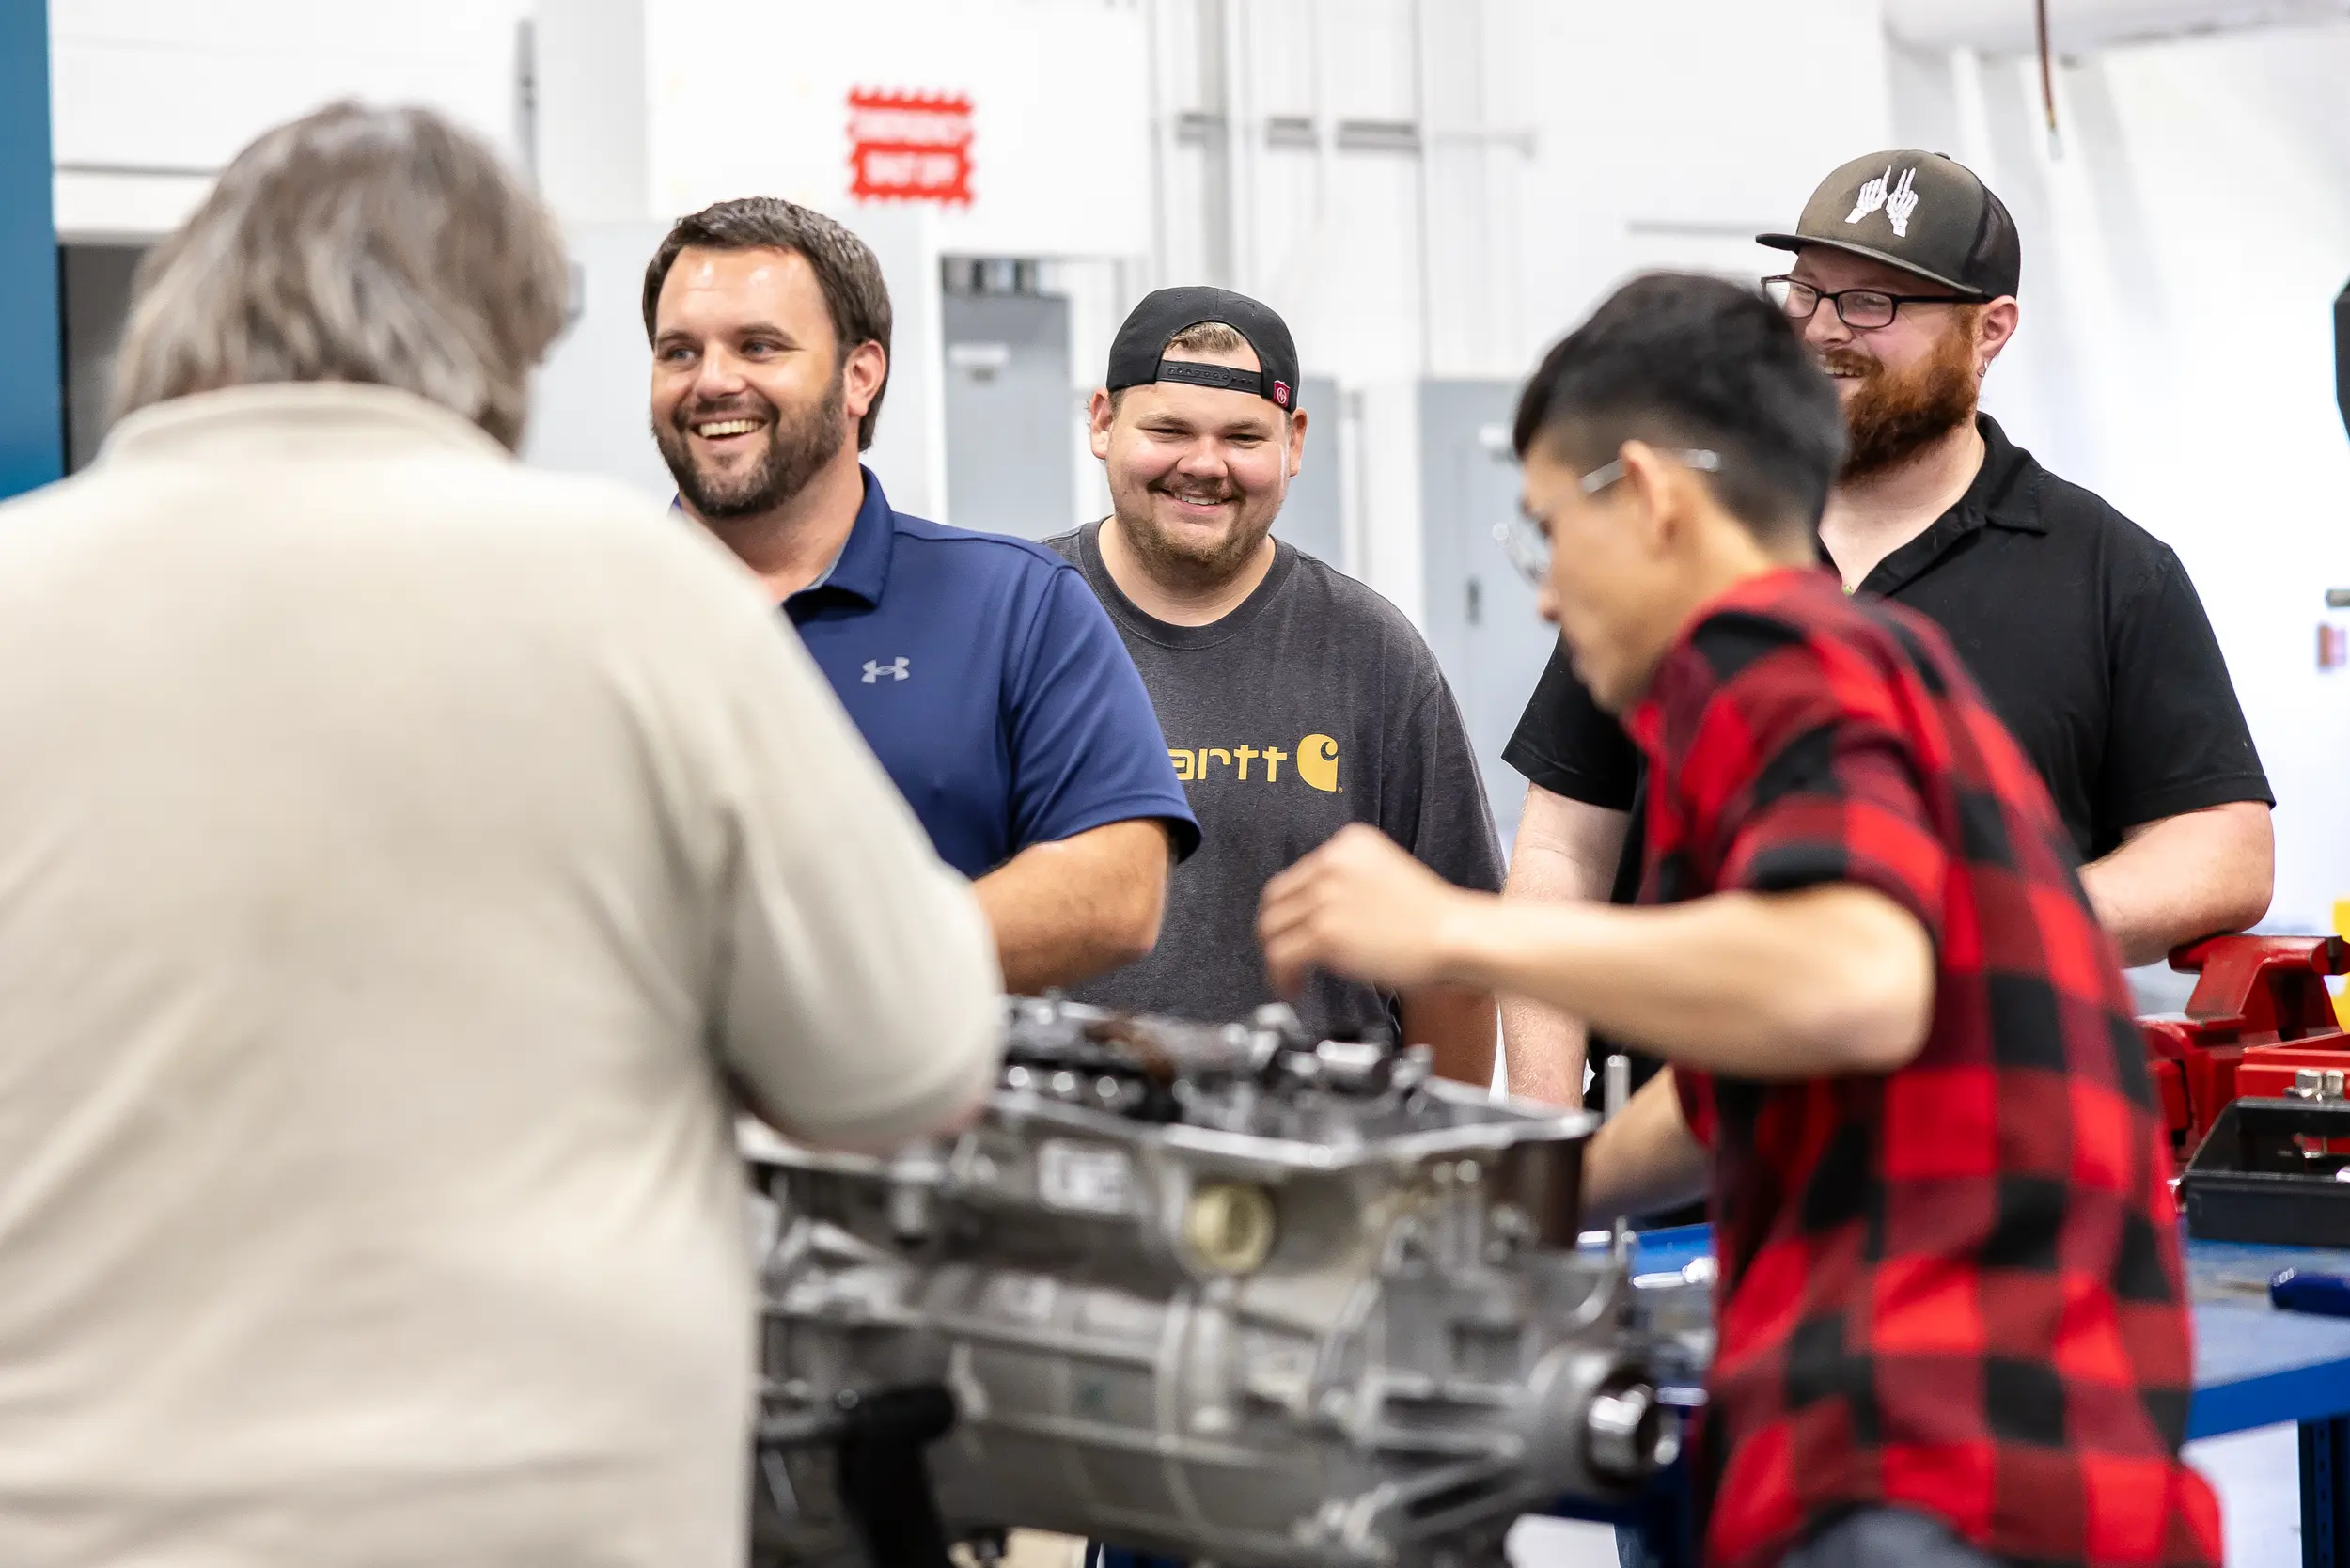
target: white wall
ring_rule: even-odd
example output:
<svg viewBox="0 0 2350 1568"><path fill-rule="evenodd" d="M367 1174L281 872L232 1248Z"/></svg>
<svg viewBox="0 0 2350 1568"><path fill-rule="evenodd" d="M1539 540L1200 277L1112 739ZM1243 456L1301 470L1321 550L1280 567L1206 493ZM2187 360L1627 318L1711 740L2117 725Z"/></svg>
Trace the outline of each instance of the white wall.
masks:
<svg viewBox="0 0 2350 1568"><path fill-rule="evenodd" d="M1759 274L1783 266L1783 258L1750 243L1755 231L1790 226L1818 180L1836 165L1888 142L1891 121L1877 0L1792 0L1762 7L1733 0L1688 0L1641 7L1545 5L1544 0L1515 0L1512 92L1539 130L1539 155L1527 190L1525 315L1515 343L1518 372L1630 273L1668 266Z"/></svg>
<svg viewBox="0 0 2350 1568"><path fill-rule="evenodd" d="M537 0L540 166L544 193L569 228L603 259L602 282L591 266L588 318L541 378L563 415L535 426L527 455L552 466L588 468L640 481L661 471L644 431L644 348L633 299L624 298L619 250L642 232L646 256L673 217L724 198L777 195L834 214L856 230L880 259L895 316L890 393L868 460L900 508L947 519L939 260L951 254L1053 258L1056 279L1075 286L1091 358L1099 358L1126 303L1115 281L1137 271L1150 251L1150 127L1143 13L1136 0L874 0L852 8L797 0L720 8L671 0ZM851 188L848 97L854 88L969 98L974 126L969 205L857 200ZM1072 464L1081 452L1073 414L1069 428Z"/></svg>
<svg viewBox="0 0 2350 1568"><path fill-rule="evenodd" d="M2313 651L2326 587L2350 583L2350 449L2333 397L2330 301L2350 275L2350 119L2342 113L2342 86L2350 81L2350 23L2109 50L2061 69L2058 88L2063 156L2052 159L2041 121L2036 67L2024 60L1903 55L1895 62L1900 138L1943 148L1978 167L2015 212L2024 244L2023 331L1988 386L1986 405L2054 469L2097 491L2179 552L2205 601L2280 801L2276 927L2329 930L2331 902L2350 893L2350 829L2334 798L2350 761L2350 677L2317 672Z"/></svg>
<svg viewBox="0 0 2350 1568"><path fill-rule="evenodd" d="M1626 274L1652 267L1691 266L1759 276L1774 255L1751 244L1752 232L1790 222L1821 174L1889 137L1885 43L1877 0L1794 0L1763 8L1737 0L1687 0L1637 7L1528 0L1244 0L1219 39L1220 5L1156 0L1157 96L1167 117L1227 107L1222 63L1238 58L1228 101L1245 140L1233 168L1214 144L1163 135L1157 282L1216 281L1260 295L1290 320L1306 369L1366 393L1350 525L1369 581L1418 619L1422 528L1490 525L1491 520L1423 519L1403 397L1419 376L1514 378ZM1336 129L1348 120L1402 122L1417 129L1418 150L1351 150ZM1275 145L1265 128L1284 117L1317 128L1308 145Z"/></svg>
<svg viewBox="0 0 2350 1568"><path fill-rule="evenodd" d="M404 0L395 5L313 0L50 0L57 228L66 239L149 239L168 231L199 201L219 168L261 130L339 98L431 105L450 114L510 153L518 153L517 39L531 0Z"/></svg>
<svg viewBox="0 0 2350 1568"><path fill-rule="evenodd" d="M533 143L540 193L569 229L651 223L657 218L650 194L649 134L650 88L647 76L646 0L537 0L533 6L534 43Z"/></svg>
<svg viewBox="0 0 2350 1568"><path fill-rule="evenodd" d="M848 7L819 0L782 0L720 8L683 0L643 0L650 100L650 165L655 216L671 216L720 199L754 193L776 195L843 215L851 204L847 97L853 88L969 97L973 121L971 203L935 208L938 246L946 253L1018 256L1139 256L1148 250L1150 125L1141 10L1130 0L869 0Z"/></svg>
<svg viewBox="0 0 2350 1568"><path fill-rule="evenodd" d="M522 456L535 465L563 471L595 473L631 485L666 503L674 493L674 484L649 430L650 352L641 321L641 286L647 260L657 248L667 226L642 220L634 223L567 222L566 243L572 267L572 319L535 375Z"/></svg>

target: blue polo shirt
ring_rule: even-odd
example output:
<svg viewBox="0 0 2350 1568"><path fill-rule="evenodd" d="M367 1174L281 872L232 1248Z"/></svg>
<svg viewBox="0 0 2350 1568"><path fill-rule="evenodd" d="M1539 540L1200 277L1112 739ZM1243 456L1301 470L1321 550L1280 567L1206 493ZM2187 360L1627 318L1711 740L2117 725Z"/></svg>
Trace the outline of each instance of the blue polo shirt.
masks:
<svg viewBox="0 0 2350 1568"><path fill-rule="evenodd" d="M1026 849L1120 821L1152 817L1167 822L1179 857L1195 849L1200 837L1144 685L1114 626L1079 572L1053 551L1026 541L955 528L893 510L873 473L865 469L863 503L841 554L822 581L789 597L784 607L818 665L948 864L976 879Z"/></svg>

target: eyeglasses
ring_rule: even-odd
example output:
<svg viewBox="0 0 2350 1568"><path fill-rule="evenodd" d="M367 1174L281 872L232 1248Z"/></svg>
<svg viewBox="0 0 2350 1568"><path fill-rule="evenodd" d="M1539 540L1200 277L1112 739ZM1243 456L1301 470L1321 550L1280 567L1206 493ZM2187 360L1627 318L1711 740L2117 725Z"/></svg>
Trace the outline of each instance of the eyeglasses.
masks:
<svg viewBox="0 0 2350 1568"><path fill-rule="evenodd" d="M1891 325L1901 305L1917 303L1936 304L1980 304L1973 296L1955 294L1895 294L1876 290L1856 288L1828 293L1788 274L1762 279L1765 293L1791 320L1805 321L1812 317L1822 303L1828 303L1845 326L1859 330L1872 330Z"/></svg>
<svg viewBox="0 0 2350 1568"><path fill-rule="evenodd" d="M1491 534L1515 570L1530 585L1540 589L1549 578L1552 555L1550 540L1537 520L1521 512L1515 519L1495 525ZM1579 490L1587 496L1595 495L1624 478L1626 470L1621 457L1579 478ZM1716 453L1704 449L1668 449L1664 453L1690 469L1709 473L1719 473L1722 462Z"/></svg>

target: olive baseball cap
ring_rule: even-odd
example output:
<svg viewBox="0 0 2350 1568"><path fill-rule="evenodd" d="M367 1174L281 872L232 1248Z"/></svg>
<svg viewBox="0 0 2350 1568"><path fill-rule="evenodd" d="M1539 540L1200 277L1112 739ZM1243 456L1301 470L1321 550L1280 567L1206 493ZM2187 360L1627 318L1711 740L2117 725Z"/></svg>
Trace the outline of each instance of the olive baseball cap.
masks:
<svg viewBox="0 0 2350 1568"><path fill-rule="evenodd" d="M1759 243L1791 251L1820 245L1888 263L1977 299L1987 300L2016 293L2020 277L2020 243L2013 217L1998 197L1970 170L1948 157L1914 149L1872 153L1839 167L1819 185L1803 209L1794 232L1758 234Z"/></svg>

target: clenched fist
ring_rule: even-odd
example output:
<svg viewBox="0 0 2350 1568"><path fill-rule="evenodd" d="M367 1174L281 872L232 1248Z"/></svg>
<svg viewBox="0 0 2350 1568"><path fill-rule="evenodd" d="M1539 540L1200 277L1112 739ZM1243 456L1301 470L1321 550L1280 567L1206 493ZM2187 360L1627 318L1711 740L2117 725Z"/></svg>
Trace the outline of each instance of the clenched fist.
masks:
<svg viewBox="0 0 2350 1568"><path fill-rule="evenodd" d="M1266 884L1258 925L1272 984L1279 996L1295 996L1308 968L1317 967L1390 991L1409 990L1442 980L1442 943L1449 921L1479 898L1447 883L1381 833L1359 823L1343 828L1319 848Z"/></svg>

